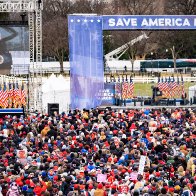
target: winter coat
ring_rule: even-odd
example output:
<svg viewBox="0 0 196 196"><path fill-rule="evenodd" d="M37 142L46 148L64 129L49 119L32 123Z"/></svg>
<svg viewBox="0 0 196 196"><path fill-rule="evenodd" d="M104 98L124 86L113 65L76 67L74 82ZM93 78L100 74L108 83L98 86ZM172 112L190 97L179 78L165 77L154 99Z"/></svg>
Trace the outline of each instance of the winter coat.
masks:
<svg viewBox="0 0 196 196"><path fill-rule="evenodd" d="M94 196L105 196L105 191L102 189L96 189L94 192Z"/></svg>

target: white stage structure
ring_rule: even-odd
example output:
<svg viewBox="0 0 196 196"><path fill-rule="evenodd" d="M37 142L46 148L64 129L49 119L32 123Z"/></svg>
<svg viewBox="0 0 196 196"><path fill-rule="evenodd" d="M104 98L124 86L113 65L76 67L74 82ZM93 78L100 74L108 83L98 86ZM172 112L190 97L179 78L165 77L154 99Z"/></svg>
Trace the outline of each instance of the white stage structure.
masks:
<svg viewBox="0 0 196 196"><path fill-rule="evenodd" d="M29 85L30 95L29 93L30 101L30 108L33 108L37 110L42 111L42 95L41 91L42 79L42 15L43 5L42 0L1 0L0 3L0 12L24 12L28 13L29 38L30 63L29 78ZM36 45L36 49L35 51L35 47Z"/></svg>
<svg viewBox="0 0 196 196"><path fill-rule="evenodd" d="M70 103L70 79L71 78L67 77L66 78L61 75L58 76L58 77L53 74L43 82L42 89L42 96L43 102L42 100L43 106L42 104L43 112L46 113L48 112L48 103L58 103L59 105L59 111L60 113L64 112L68 112Z"/></svg>

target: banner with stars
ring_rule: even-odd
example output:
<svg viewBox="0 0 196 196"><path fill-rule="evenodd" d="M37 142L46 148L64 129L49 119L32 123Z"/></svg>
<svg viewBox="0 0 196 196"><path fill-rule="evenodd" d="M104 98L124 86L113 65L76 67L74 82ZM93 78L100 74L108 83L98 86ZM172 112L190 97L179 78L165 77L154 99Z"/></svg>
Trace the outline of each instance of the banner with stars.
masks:
<svg viewBox="0 0 196 196"><path fill-rule="evenodd" d="M71 88L71 109L79 108L80 109L87 109L94 108L101 105L101 101L98 96L100 91L104 89L104 77L103 54L103 42L102 21L102 17L95 15L69 15L68 18L69 42L70 66Z"/></svg>

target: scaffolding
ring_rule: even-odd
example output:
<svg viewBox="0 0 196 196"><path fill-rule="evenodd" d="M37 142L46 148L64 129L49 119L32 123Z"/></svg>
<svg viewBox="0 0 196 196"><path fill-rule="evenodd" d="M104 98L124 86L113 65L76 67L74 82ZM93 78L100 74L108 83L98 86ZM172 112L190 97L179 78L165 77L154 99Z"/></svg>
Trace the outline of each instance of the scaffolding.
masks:
<svg viewBox="0 0 196 196"><path fill-rule="evenodd" d="M28 83L29 89L29 108L27 109L32 109L42 112L42 88L41 90L42 82L42 15L43 5L42 0L1 0L0 5L0 12L24 12L28 13L29 39L30 64L29 69L29 85ZM35 45L36 43L36 47L35 49Z"/></svg>

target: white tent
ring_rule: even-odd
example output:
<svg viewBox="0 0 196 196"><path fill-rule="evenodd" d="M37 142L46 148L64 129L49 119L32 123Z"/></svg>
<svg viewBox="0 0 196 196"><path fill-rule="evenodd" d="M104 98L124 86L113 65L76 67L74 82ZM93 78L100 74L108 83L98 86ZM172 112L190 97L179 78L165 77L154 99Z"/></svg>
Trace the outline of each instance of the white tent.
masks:
<svg viewBox="0 0 196 196"><path fill-rule="evenodd" d="M196 98L196 85L189 87L189 101L191 101L191 98L193 102L194 98L195 96Z"/></svg>
<svg viewBox="0 0 196 196"><path fill-rule="evenodd" d="M60 113L64 111L65 113L69 109L70 99L70 79L68 78L66 78L61 75L57 77L53 74L44 82L44 83L42 86L42 94L43 110L46 114L48 111L48 103L58 103L59 105L59 111Z"/></svg>

